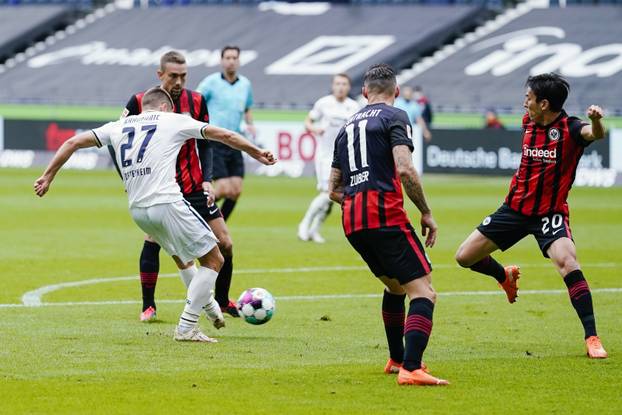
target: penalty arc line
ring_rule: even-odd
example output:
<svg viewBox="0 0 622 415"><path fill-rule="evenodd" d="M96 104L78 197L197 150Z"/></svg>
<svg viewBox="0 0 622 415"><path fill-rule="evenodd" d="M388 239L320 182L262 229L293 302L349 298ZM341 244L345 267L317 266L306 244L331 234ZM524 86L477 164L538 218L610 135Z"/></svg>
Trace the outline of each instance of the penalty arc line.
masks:
<svg viewBox="0 0 622 415"><path fill-rule="evenodd" d="M31 307L58 305L94 305L117 304L135 304L140 302L131 300L80 302L46 303L42 301L43 295L66 288L84 286L111 282L137 280L137 276L125 276L121 277L99 278L47 285L25 293L22 297L22 304L0 304L0 308ZM363 271L368 269L364 266L326 266L320 267L281 268L269 269L247 269L237 270L235 274L298 273L319 272L338 271ZM329 295L289 296L277 297L281 300L289 301L296 300L306 300L350 298L374 298L377 294L335 294ZM498 295L500 291L462 291L440 293L441 296L474 295ZM524 290L522 294L557 294L566 291L562 290ZM611 268L619 265L616 263L594 263L583 265L592 268ZM551 264L522 264L523 268L549 268ZM433 267L437 269L460 268L454 265L444 264L438 264ZM179 277L177 273L172 274L161 274L160 277L167 278ZM603 288L604 292L617 292L618 288ZM183 302L180 300L162 300L159 302ZM599 292L597 288L592 292Z"/></svg>

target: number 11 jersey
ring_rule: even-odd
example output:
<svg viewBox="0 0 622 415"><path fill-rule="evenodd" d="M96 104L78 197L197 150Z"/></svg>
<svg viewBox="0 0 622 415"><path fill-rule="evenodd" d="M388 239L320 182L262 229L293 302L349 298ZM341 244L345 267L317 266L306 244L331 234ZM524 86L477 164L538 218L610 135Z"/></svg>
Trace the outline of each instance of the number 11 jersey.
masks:
<svg viewBox="0 0 622 415"><path fill-rule="evenodd" d="M137 115L127 117L92 130L98 140L98 146L111 145L115 151L117 164L120 169L129 201L129 207L148 207L160 204L177 202L183 199L180 187L176 180L176 162L180 149L186 140L202 136L202 129L206 124L193 119L187 115L154 111L147 111Z"/></svg>
<svg viewBox="0 0 622 415"><path fill-rule="evenodd" d="M392 151L395 146L404 145L413 150L412 129L407 115L403 110L381 103L366 106L351 117L340 131L336 139L332 167L341 170L345 189L345 197L342 207L343 212L342 221L346 235L365 229L375 229L405 224L409 222L403 206L403 194Z"/></svg>

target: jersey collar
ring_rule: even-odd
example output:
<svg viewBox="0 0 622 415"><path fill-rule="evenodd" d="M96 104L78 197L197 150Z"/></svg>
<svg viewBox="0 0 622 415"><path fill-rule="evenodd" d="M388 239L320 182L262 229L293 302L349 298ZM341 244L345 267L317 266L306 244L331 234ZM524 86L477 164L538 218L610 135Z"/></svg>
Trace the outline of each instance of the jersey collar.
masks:
<svg viewBox="0 0 622 415"><path fill-rule="evenodd" d="M229 82L226 78L224 74L224 73L221 72L221 79L223 79L223 80L231 85L233 85L239 81L240 80L239 76L236 75L236 77L233 82Z"/></svg>

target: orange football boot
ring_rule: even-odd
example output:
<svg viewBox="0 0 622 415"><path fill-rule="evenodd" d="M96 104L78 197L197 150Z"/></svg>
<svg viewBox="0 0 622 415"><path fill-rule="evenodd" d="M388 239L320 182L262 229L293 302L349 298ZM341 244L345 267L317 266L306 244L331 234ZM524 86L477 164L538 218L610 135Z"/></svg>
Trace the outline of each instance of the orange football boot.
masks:
<svg viewBox="0 0 622 415"><path fill-rule="evenodd" d="M384 372L384 373L389 374L397 374L402 366L402 363L398 363L391 359L389 359L385 367ZM421 362L421 368L424 372L429 373L429 370L427 366L426 366L424 362Z"/></svg>
<svg viewBox="0 0 622 415"><path fill-rule="evenodd" d="M604 359L608 357L608 354L604 348L598 336L591 336L586 339L587 354L589 358L596 359Z"/></svg>
<svg viewBox="0 0 622 415"><path fill-rule="evenodd" d="M518 296L518 287L517 282L520 277L520 268L515 265L510 265L505 267L504 267L506 278L504 282L499 284L499 285L506 293L509 302L513 304Z"/></svg>
<svg viewBox="0 0 622 415"><path fill-rule="evenodd" d="M404 368L400 368L397 381L399 385L419 385L440 386L449 385L449 381L437 378L427 373L421 369L417 369L412 371L408 371Z"/></svg>

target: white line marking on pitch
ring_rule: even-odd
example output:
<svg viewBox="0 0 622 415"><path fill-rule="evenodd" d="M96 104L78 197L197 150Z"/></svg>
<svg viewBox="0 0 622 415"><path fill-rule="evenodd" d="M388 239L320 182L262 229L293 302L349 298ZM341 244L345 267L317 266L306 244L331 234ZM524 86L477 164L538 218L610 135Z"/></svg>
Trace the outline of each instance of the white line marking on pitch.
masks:
<svg viewBox="0 0 622 415"><path fill-rule="evenodd" d="M142 301L132 300L112 300L108 301L61 302L41 303L36 306L31 306L24 304L0 304L0 308L27 308L65 306L90 306L113 305L129 305L142 304ZM279 296L275 298L279 301L308 301L334 299L351 299L382 298L381 294L328 294L324 295ZM444 292L437 294L442 297L475 296L490 296L505 295L504 291L499 290L495 291L466 291ZM520 295L549 295L566 294L567 290L560 289L556 290L524 290L520 291ZM591 293L618 293L622 292L622 286L615 288L599 288L591 289ZM159 300L158 303L171 304L181 304L185 302L184 300Z"/></svg>
<svg viewBox="0 0 622 415"><path fill-rule="evenodd" d="M0 308L31 307L46 306L91 305L136 304L140 301L127 300L111 301L43 303L42 299L43 295L66 288L121 281L129 281L138 279L138 276L125 276L121 277L97 278L85 280L47 285L25 293L22 297L22 304L0 304ZM300 273L336 271L363 271L368 269L364 266L322 266L320 267L284 268L266 269L248 269L236 270L235 274ZM285 301L331 299L364 298L371 298L379 296L375 294L335 294L333 295L287 296L277 298ZM499 291L463 291L461 292L450 292L440 293L441 296L495 295L503 293ZM565 293L565 290L523 290L521 294L554 294ZM587 268L609 268L618 267L617 263L601 263L583 264ZM543 263L541 264L522 264L522 268L550 268L550 264ZM602 289L593 289L592 292L619 292L622 288L604 288ZM456 265L444 264L437 264L432 267L437 269L460 268ZM177 273L172 274L161 274L160 278L169 278L178 277ZM184 302L181 300L160 300L161 303L172 302Z"/></svg>

